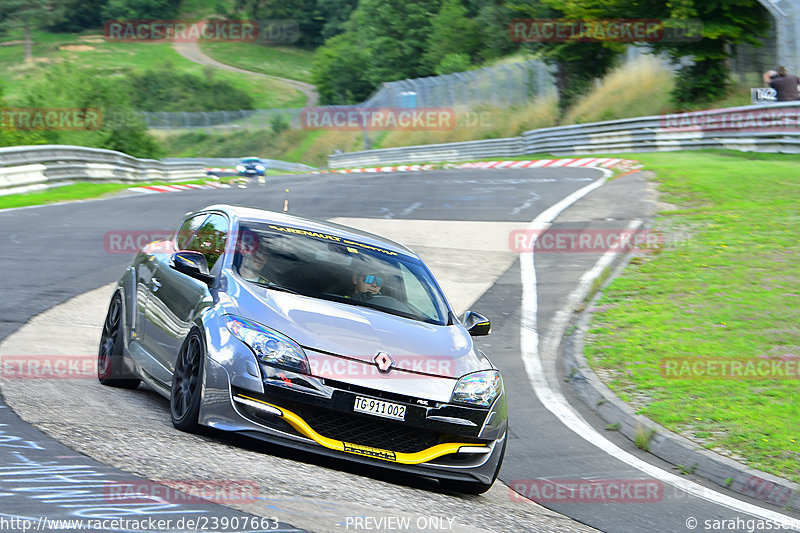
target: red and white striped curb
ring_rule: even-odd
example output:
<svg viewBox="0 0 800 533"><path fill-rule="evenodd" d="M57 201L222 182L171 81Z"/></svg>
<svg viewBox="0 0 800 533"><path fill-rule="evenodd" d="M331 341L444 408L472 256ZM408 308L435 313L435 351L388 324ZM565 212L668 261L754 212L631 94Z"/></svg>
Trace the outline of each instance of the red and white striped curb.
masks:
<svg viewBox="0 0 800 533"><path fill-rule="evenodd" d="M524 168L591 167L613 168L624 170L633 170L643 167L638 161L615 158L566 158L564 159L516 160L508 161L487 161L457 164L433 165L434 164L373 167L366 168L338 169L323 171L317 171L312 173L369 173L432 170L440 168L451 169L481 169Z"/></svg>
<svg viewBox="0 0 800 533"><path fill-rule="evenodd" d="M347 169L336 169L324 171L316 171L311 173L317 174L320 173L366 173L389 172L402 172L409 171L432 170L436 168L436 165L427 164L425 165L413 165L391 166L363 168Z"/></svg>
<svg viewBox="0 0 800 533"><path fill-rule="evenodd" d="M230 188L232 185L226 184L209 182L204 184L187 184L165 185L154 185L132 188L127 190L138 193L149 194L201 189L207 189Z"/></svg>
<svg viewBox="0 0 800 533"><path fill-rule="evenodd" d="M516 161L489 161L446 165L446 168L469 169L519 168L547 168L570 167L598 167L607 168L630 169L641 168L641 165L636 161L614 158L566 158L564 159L547 159Z"/></svg>

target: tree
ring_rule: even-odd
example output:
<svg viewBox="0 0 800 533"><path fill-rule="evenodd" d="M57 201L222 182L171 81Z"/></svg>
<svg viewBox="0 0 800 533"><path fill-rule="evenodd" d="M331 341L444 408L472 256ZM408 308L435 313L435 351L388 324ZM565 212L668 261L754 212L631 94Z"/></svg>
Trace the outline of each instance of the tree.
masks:
<svg viewBox="0 0 800 533"><path fill-rule="evenodd" d="M63 6L58 2L50 0L3 0L0 4L0 33L5 33L21 28L23 32L25 49L25 61L33 61L33 40L31 34L31 30L51 24L63 17Z"/></svg>
<svg viewBox="0 0 800 533"><path fill-rule="evenodd" d="M431 31L426 44L427 49L424 55L424 59L429 69L434 70L439 66L447 54L462 54L471 59L476 57L482 45L480 29L477 21L468 18L466 8L462 5L460 0L444 0L440 10L431 22Z"/></svg>
<svg viewBox="0 0 800 533"><path fill-rule="evenodd" d="M767 10L756 0L717 0L713 2L705 2L698 0L683 0L680 4L674 5L668 2L661 10L665 19L670 19L671 24L679 27L693 20L701 23L702 29L696 36L688 35L686 41L654 43L653 48L658 51L666 51L676 64L684 58L692 59L692 64L679 68L672 100L681 107L693 107L702 106L724 96L729 83L730 69L728 63L733 45L747 43L757 46L763 46L758 37L765 36L769 28L769 16Z"/></svg>
<svg viewBox="0 0 800 533"><path fill-rule="evenodd" d="M323 32L328 17L336 14L336 10L340 8L347 13L346 17L353 8L348 5L358 0L339 0L326 2L324 6L319 5L319 0L236 0L235 9L241 10L254 19L261 22L272 21L295 21L299 30L299 38L295 44L302 47L311 48L321 45L323 41Z"/></svg>
<svg viewBox="0 0 800 533"><path fill-rule="evenodd" d="M514 13L512 9L501 0L495 0L480 6L476 16L476 20L482 35L481 40L483 44L480 54L483 59L493 59L509 54L518 48L518 44L513 42L510 38L508 28ZM476 0L476 3L483 3L479 0Z"/></svg>
<svg viewBox="0 0 800 533"><path fill-rule="evenodd" d="M609 17L655 19L663 21L667 30L662 41L648 43L656 52L666 52L675 63L679 63L685 58L691 59L692 64L680 68L673 96L674 101L681 107L702 105L723 96L728 85L729 69L727 62L730 56L731 45L746 43L761 46L758 37L765 35L769 27L768 12L755 0L586 0L579 2L572 0L545 0L552 5L556 5L570 18L582 18L586 17L605 18ZM697 26L697 32L691 32Z"/></svg>
<svg viewBox="0 0 800 533"><path fill-rule="evenodd" d="M467 54L459 53L452 53L444 56L441 61L437 66L435 70L437 75L444 75L454 73L463 72L470 69L471 63L469 56Z"/></svg>
<svg viewBox="0 0 800 533"><path fill-rule="evenodd" d="M177 16L181 0L109 0L102 9L102 15L105 20L114 20L171 19Z"/></svg>
<svg viewBox="0 0 800 533"><path fill-rule="evenodd" d="M532 49L541 52L545 61L556 67L556 81L559 97L559 108L563 113L581 96L590 90L595 79L601 78L618 62L625 45L611 40L595 42L583 42L573 39L566 38L560 41L554 42L535 43L528 46ZM593 0L578 2L571 0L544 0L545 5L534 0L530 3L514 5L515 18L587 20L611 18L615 16L623 18L601 5L607 0Z"/></svg>
<svg viewBox="0 0 800 533"><path fill-rule="evenodd" d="M317 4L324 21L321 34L322 38L327 39L344 32L346 23L352 13L358 5L358 0L318 0Z"/></svg>
<svg viewBox="0 0 800 533"><path fill-rule="evenodd" d="M84 29L99 28L103 26L104 20L102 16L102 11L109 0L62 0L62 16L48 24L47 29L56 32L79 32Z"/></svg>
<svg viewBox="0 0 800 533"><path fill-rule="evenodd" d="M374 89L376 85L369 81L365 74L365 66L370 61L367 52L361 47L355 32L346 32L329 39L316 52L312 68L312 80L316 86L320 96L320 102L324 105L338 105L358 103L366 99Z"/></svg>
<svg viewBox="0 0 800 533"><path fill-rule="evenodd" d="M432 69L423 59L428 38L431 33L431 20L440 7L439 0L421 0L411 3L401 0L361 0L358 7L353 13L348 24L348 30L356 33L358 46L365 48L369 53L369 61L365 66L367 70L366 77L375 86L383 82L430 75Z"/></svg>

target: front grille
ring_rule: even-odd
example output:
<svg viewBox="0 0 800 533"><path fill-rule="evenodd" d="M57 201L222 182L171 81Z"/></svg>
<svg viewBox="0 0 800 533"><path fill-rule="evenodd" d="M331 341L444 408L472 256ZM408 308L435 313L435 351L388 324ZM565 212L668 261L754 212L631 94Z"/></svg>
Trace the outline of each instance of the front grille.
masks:
<svg viewBox="0 0 800 533"><path fill-rule="evenodd" d="M294 412L308 423L311 428L321 435L329 438L360 445L389 450L402 453L415 453L431 447L443 441L440 434L433 432L406 426L400 424L350 413L342 413L328 409L300 404L292 402L281 402L278 404Z"/></svg>

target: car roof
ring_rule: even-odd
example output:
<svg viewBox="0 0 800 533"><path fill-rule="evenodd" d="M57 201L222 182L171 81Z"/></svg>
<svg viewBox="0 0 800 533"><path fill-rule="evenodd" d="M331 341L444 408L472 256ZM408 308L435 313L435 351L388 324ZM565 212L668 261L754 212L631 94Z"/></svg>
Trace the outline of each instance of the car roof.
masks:
<svg viewBox="0 0 800 533"><path fill-rule="evenodd" d="M242 220L273 223L316 232L333 234L348 239L356 240L366 244L380 247L419 259L415 253L401 244L377 235L347 226L320 220L261 209L223 204L217 204L198 211L221 211Z"/></svg>

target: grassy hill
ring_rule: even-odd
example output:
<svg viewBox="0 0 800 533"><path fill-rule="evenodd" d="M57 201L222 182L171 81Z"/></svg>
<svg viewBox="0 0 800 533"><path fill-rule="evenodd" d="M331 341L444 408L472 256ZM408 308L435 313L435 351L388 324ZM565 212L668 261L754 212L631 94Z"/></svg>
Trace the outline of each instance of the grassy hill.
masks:
<svg viewBox="0 0 800 533"><path fill-rule="evenodd" d="M67 34L55 34L44 32L34 32L34 62L24 63L24 47L22 42L13 35L7 41L0 43L0 69L4 74L1 82L7 104L12 105L19 102L25 94L26 86L32 78L40 76L53 64L68 63L79 68L98 68L112 75L134 70L143 71L167 63L174 72L204 76L206 67L192 62L179 55L169 43L115 43L105 41L101 33ZM305 102L305 97L294 88L280 81L245 75L215 69L214 77L229 83L234 87L248 92L253 97L255 108L301 107Z"/></svg>
<svg viewBox="0 0 800 533"><path fill-rule="evenodd" d="M251 71L311 83L311 69L314 52L288 46L271 46L255 43L214 42L201 44L201 49L209 56L223 63Z"/></svg>

